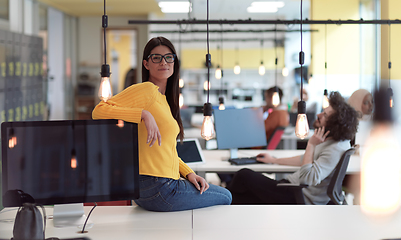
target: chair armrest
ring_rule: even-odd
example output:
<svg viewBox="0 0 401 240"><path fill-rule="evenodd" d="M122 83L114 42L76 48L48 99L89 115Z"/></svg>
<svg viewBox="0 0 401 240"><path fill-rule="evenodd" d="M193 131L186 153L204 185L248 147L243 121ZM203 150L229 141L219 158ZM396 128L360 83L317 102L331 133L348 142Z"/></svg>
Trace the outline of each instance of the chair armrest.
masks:
<svg viewBox="0 0 401 240"><path fill-rule="evenodd" d="M280 187L289 187L300 188L304 188L309 186L306 184L302 184L286 183L278 183L277 186Z"/></svg>

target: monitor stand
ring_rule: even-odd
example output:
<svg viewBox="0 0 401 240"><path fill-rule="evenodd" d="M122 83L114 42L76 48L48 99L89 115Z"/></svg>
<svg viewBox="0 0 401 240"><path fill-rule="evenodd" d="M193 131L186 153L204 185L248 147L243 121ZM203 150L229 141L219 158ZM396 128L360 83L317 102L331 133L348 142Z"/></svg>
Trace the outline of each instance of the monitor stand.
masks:
<svg viewBox="0 0 401 240"><path fill-rule="evenodd" d="M232 148L234 149L230 149L230 159L238 158L238 149L236 148Z"/></svg>
<svg viewBox="0 0 401 240"><path fill-rule="evenodd" d="M53 216L53 221L54 227L68 227L75 226L82 229L86 220L86 216L84 213L83 203L76 203L74 204L66 204L54 205ZM89 219L84 229L90 229L93 225L93 221L92 223Z"/></svg>

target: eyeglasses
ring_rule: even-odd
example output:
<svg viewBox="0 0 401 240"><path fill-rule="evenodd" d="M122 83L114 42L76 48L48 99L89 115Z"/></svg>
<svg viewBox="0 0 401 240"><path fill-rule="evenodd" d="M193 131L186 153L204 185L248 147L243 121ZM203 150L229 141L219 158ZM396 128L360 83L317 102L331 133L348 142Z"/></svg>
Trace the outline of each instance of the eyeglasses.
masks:
<svg viewBox="0 0 401 240"><path fill-rule="evenodd" d="M150 57L152 61L154 63L160 63L162 61L163 57L167 63L173 63L175 59L176 55L171 53L169 53L164 55L158 54L151 54L148 56L148 60Z"/></svg>

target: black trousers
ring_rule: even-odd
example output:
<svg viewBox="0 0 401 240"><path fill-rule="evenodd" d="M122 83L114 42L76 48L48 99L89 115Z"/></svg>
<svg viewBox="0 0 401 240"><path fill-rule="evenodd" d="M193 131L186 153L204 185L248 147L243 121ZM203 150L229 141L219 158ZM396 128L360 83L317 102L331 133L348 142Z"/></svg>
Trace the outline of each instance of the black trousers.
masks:
<svg viewBox="0 0 401 240"><path fill-rule="evenodd" d="M288 180L282 179L284 180L277 181L268 177L267 177L260 173L255 172L252 170L244 168L237 172L234 176L232 180L227 189L231 191L232 195L232 204L235 205L245 204L249 205L274 204L296 204L296 200L294 195L291 189L281 187L277 187L277 183L284 182L288 182Z"/></svg>

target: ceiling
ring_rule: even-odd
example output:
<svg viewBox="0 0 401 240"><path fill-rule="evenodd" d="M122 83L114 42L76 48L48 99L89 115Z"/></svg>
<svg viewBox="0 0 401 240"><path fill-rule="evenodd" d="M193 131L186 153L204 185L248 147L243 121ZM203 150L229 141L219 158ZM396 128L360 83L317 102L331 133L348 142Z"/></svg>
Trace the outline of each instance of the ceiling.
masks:
<svg viewBox="0 0 401 240"><path fill-rule="evenodd" d="M279 9L277 13L247 13L246 9L250 6L252 2L260 0L209 0L209 19L246 19L250 18L255 19L299 19L300 15L300 6L301 0L280 0L286 3L284 7ZM206 19L207 0L190 0L192 3L192 12L189 14L185 13L177 14L163 14L158 5L161 0L110 0L106 2L106 14L112 16L126 16L155 14L156 18L179 19L184 19L190 17L200 19ZM74 16L96 16L103 15L104 9L104 0L37 0L39 1ZM309 0L303 0L303 11L309 11ZM278 1L276 0L263 0L266 1ZM164 1L170 1L172 0L162 0Z"/></svg>
<svg viewBox="0 0 401 240"><path fill-rule="evenodd" d="M122 16L143 15L147 15L150 13L158 14L162 14L160 9L156 0L110 0L106 2L106 14L110 16ZM99 16L103 15L104 11L104 0L38 0L39 2L44 3L55 8L60 10L68 14L75 16Z"/></svg>

